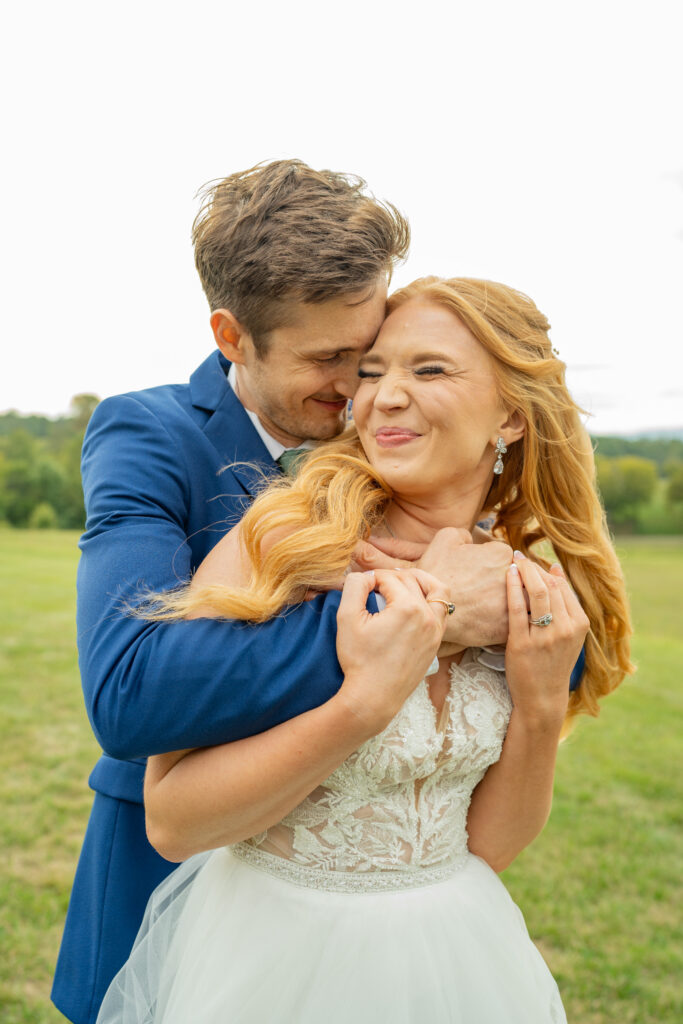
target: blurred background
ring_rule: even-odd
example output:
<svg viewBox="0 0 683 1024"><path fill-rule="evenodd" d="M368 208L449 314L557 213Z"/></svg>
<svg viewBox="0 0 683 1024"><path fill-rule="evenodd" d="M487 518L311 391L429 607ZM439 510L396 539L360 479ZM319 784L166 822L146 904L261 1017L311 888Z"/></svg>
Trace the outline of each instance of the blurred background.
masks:
<svg viewBox="0 0 683 1024"><path fill-rule="evenodd" d="M577 0L570 5L535 0L447 3L368 2L237 5L199 0L191 5L123 0L113 7L73 0L55 4L28 1L5 13L0 70L5 101L0 195L3 365L0 383L0 576L3 586L0 680L3 709L0 786L7 855L0 880L0 1017L9 1023L59 1020L46 995L89 801L86 777L97 752L82 708L74 650L73 583L83 513L78 465L82 433L98 398L186 378L214 345L189 243L197 190L208 180L281 156L361 175L378 198L391 200L410 218L413 234L412 254L393 279L398 286L424 274L479 276L504 281L531 295L553 324L552 336L596 444L599 482L633 597L639 674L607 703L599 721L582 723L560 754L555 812L545 833L505 876L562 988L570 1021L675 1021L680 993L680 927L672 910L680 784L672 776L674 728L681 720L680 578L683 565L683 331L680 314L683 226L682 78L677 4Z"/></svg>

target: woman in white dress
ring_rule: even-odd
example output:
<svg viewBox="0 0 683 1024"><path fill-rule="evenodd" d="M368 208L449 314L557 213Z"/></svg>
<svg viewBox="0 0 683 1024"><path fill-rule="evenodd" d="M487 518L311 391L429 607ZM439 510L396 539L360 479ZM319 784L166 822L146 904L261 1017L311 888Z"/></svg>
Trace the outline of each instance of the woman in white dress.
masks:
<svg viewBox="0 0 683 1024"><path fill-rule="evenodd" d="M528 935L521 915L496 875L538 834L549 814L556 752L562 730L577 712L598 713L598 698L615 688L628 670L629 622L623 583L595 490L591 444L564 383L564 365L551 350L547 321L526 296L492 282L421 280L395 294L375 345L362 359L352 428L305 459L295 479L269 486L241 523L216 546L185 591L162 599L154 614L162 616L225 616L260 622L316 591L340 584L360 538L387 536L425 544L441 530L459 530L462 543L491 540L475 524L488 514L494 516L493 534L518 549L508 572L509 637L505 651L439 647L450 603L436 580L416 570L347 575L339 616L338 656L346 677L339 693L328 704L255 737L207 750L185 751L150 758L145 791L150 840L167 859L186 861L154 893L132 955L105 997L98 1024L316 1022L366 1024L537 1024L566 1020L555 982ZM385 674L371 679L363 675L364 647L381 637L386 649ZM586 666L580 689L568 698L569 677L585 639ZM377 616L364 613L365 599L376 588L387 605ZM542 556L551 545L557 562L550 567ZM386 640L400 635L400 650Z"/></svg>

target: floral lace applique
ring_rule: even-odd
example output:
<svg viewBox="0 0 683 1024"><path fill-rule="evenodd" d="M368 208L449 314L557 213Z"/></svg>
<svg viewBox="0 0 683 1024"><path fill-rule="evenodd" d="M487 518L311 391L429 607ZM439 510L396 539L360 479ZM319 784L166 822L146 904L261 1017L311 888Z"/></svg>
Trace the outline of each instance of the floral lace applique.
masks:
<svg viewBox="0 0 683 1024"><path fill-rule="evenodd" d="M472 792L490 765L499 759L512 705L503 674L477 661L477 651L471 649L451 671L451 685L440 724L423 680L385 730L365 743L278 824L233 848L236 855L270 871L312 887L340 889L380 889L432 883L444 872L451 873L467 852L466 819Z"/></svg>

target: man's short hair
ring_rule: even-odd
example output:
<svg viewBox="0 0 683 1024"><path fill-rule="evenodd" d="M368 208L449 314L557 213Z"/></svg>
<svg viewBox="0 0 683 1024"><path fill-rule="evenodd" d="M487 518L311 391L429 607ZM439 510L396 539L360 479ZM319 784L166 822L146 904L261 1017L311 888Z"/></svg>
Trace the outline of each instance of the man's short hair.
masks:
<svg viewBox="0 0 683 1024"><path fill-rule="evenodd" d="M316 171L297 159L269 162L207 184L201 192L202 205L193 225L192 235L197 269L211 309L228 308L250 333L259 354L266 354L268 331L287 324L289 303L295 302L317 303L373 286L382 272L390 274L394 265L406 257L410 239L408 222L392 204L379 202L367 192L365 182L358 177L326 170Z"/></svg>

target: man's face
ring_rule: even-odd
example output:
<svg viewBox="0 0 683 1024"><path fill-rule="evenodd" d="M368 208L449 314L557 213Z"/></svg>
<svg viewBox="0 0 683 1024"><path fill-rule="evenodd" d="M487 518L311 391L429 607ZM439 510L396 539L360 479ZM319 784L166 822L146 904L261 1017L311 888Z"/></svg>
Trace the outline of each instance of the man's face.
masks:
<svg viewBox="0 0 683 1024"><path fill-rule="evenodd" d="M316 304L302 303L294 306L290 325L273 330L269 336L269 346L264 358L259 358L248 335L243 338L242 351L243 361L236 366L239 398L246 407L256 413L268 433L287 447L295 447L304 439L329 439L344 430L348 400L352 398L358 385L358 365L360 358L371 346L384 319L387 290L386 278L382 277L374 287Z"/></svg>

